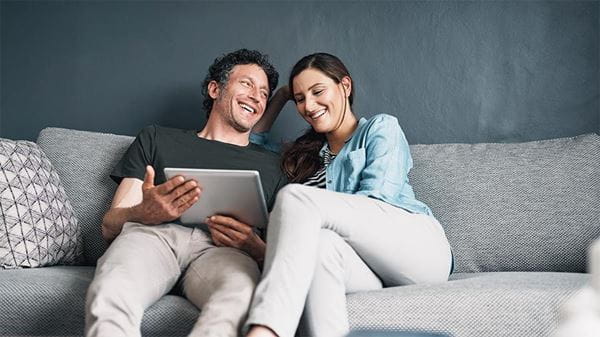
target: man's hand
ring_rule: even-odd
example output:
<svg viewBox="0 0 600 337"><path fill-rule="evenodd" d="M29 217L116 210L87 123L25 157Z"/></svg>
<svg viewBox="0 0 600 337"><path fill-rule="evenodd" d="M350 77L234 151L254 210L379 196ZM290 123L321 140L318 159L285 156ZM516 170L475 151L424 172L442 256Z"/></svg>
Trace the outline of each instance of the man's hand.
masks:
<svg viewBox="0 0 600 337"><path fill-rule="evenodd" d="M247 253L261 265L265 257L266 243L255 233L250 225L241 222L233 218L219 215L215 215L206 219L206 223L209 227L213 242L218 246L233 247L244 251Z"/></svg>
<svg viewBox="0 0 600 337"><path fill-rule="evenodd" d="M181 176L177 176L170 179L164 183L157 186L154 185L155 172L152 166L147 166L143 184L142 185L142 202L133 207L136 217L135 221L150 225L155 225L174 220L180 217L182 213L194 204L200 197L201 191L196 181L192 180L187 181Z"/></svg>

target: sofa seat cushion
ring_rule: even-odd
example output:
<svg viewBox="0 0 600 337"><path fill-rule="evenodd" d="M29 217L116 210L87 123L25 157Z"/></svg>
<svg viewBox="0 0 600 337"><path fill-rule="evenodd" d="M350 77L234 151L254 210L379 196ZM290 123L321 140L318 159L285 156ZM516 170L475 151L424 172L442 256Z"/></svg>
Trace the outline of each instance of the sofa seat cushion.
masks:
<svg viewBox="0 0 600 337"><path fill-rule="evenodd" d="M348 295L349 320L353 329L377 329L439 332L462 337L501 336L547 336L556 323L559 306L567 297L580 288L589 280L589 274L537 272L494 272L490 273L469 273L452 275L451 281L441 284L428 284L388 288L380 290L353 294Z"/></svg>
<svg viewBox="0 0 600 337"><path fill-rule="evenodd" d="M85 294L94 274L94 267L56 266L43 268L6 270L0 272L0 316L2 320L0 327L0 335L44 335L48 336L69 335L83 335L84 321ZM188 334L198 315L198 310L190 302L179 296L167 295L146 310L143 321L142 330L144 336L184 336Z"/></svg>

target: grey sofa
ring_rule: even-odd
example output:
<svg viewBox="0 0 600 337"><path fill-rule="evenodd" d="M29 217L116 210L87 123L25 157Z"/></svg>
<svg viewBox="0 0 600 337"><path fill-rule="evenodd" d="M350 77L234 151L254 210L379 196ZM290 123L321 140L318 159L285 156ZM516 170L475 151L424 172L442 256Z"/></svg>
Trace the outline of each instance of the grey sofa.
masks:
<svg viewBox="0 0 600 337"><path fill-rule="evenodd" d="M591 241L600 235L600 135L589 134L576 137L512 144L443 144L410 146L415 163L410 178L418 198L427 203L444 226L456 258L455 272L448 283L404 286L348 295L349 316L352 328L443 332L457 337L504 336L547 336L557 322L557 309L562 301L588 281L585 271L585 249ZM0 271L0 335L81 335L83 330L85 292L93 276L95 262L106 248L100 236L100 221L110 202L116 186L107 175L134 138L123 136L47 127L39 134L38 143L57 169L83 231L85 266L64 266ZM177 288L147 310L142 326L144 336L167 336L186 335L198 314L197 309L178 294Z"/></svg>

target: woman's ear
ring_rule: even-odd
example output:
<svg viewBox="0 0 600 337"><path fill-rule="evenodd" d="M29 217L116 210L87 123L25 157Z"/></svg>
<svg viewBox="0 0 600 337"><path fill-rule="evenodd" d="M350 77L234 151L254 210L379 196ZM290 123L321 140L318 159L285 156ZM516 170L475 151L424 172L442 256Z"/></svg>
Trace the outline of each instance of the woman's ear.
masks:
<svg viewBox="0 0 600 337"><path fill-rule="evenodd" d="M208 89L207 87L208 94L212 99L216 99L219 96L220 92L220 88L217 82L213 80L208 83Z"/></svg>
<svg viewBox="0 0 600 337"><path fill-rule="evenodd" d="M350 77L348 76L344 76L341 80L341 82L340 82L343 87L345 91L346 97L349 97L352 91L352 81Z"/></svg>

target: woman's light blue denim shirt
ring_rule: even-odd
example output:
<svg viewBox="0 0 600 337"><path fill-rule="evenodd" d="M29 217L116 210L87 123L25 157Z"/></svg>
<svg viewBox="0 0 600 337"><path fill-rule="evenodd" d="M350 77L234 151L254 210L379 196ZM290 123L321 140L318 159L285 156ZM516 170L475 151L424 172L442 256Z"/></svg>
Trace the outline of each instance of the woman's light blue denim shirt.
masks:
<svg viewBox="0 0 600 337"><path fill-rule="evenodd" d="M409 183L408 174L413 164L408 143L402 130L396 118L386 114L379 114L367 119L361 118L355 131L335 158L326 169L326 189L335 191L353 194L357 194L381 200L414 213L432 215L430 208L422 202L416 199L412 187ZM276 147L268 143L266 134L252 134L251 141L271 149ZM320 151L325 151L328 145L326 143Z"/></svg>

